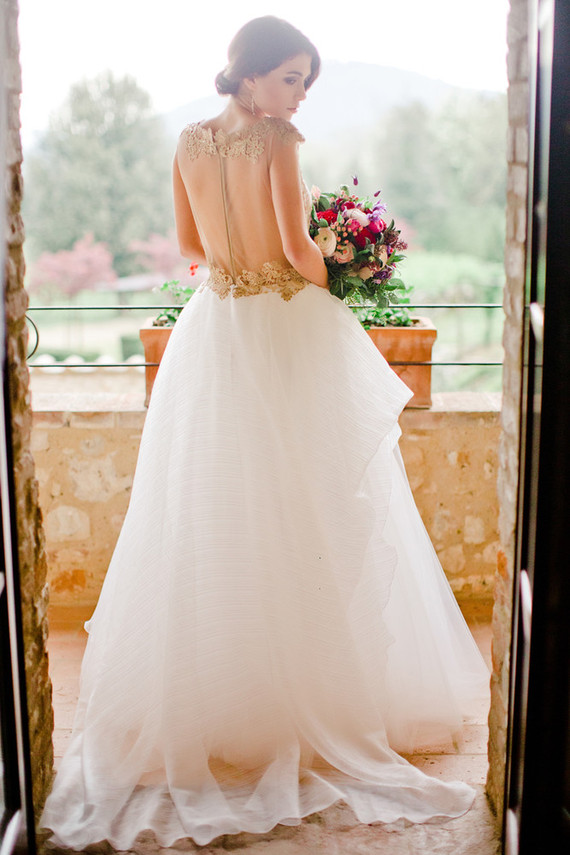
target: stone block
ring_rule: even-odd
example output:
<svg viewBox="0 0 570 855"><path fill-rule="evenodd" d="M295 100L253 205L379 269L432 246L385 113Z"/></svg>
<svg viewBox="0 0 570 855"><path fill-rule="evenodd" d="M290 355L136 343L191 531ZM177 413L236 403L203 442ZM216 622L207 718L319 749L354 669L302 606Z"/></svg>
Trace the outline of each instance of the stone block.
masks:
<svg viewBox="0 0 570 855"><path fill-rule="evenodd" d="M50 412L33 412L33 427L38 430L45 429L57 429L69 424L69 415L64 412L54 411Z"/></svg>
<svg viewBox="0 0 570 855"><path fill-rule="evenodd" d="M515 197L526 202L527 194L527 166L516 163L510 165L507 178L507 193L513 193Z"/></svg>
<svg viewBox="0 0 570 855"><path fill-rule="evenodd" d="M110 412L73 412L70 417L70 427L75 428L100 429L110 429L114 427L115 421L114 413Z"/></svg>
<svg viewBox="0 0 570 855"><path fill-rule="evenodd" d="M107 437L103 434L94 434L82 439L79 444L79 449L82 454L88 456L99 456L104 452L107 445Z"/></svg>
<svg viewBox="0 0 570 855"><path fill-rule="evenodd" d="M106 502L112 497L119 493L129 491L132 484L133 477L132 473L121 477L116 472L113 455L107 455L106 457L90 459L71 457L68 464L69 477L74 497L82 502L101 503Z"/></svg>
<svg viewBox="0 0 570 855"><path fill-rule="evenodd" d="M462 544L455 544L439 551L438 556L441 562L443 568L446 574L455 575L462 573L465 569L466 565L464 550Z"/></svg>
<svg viewBox="0 0 570 855"><path fill-rule="evenodd" d="M37 430L32 432L31 437L31 448L32 452L43 451L47 450L49 446L49 433L45 430Z"/></svg>
<svg viewBox="0 0 570 855"><path fill-rule="evenodd" d="M486 539L485 530L485 524L483 518L478 516L467 515L465 518L464 529L464 539L466 543L475 544L480 544L484 543Z"/></svg>
<svg viewBox="0 0 570 855"><path fill-rule="evenodd" d="M507 162L511 163L515 161L515 128L511 127L508 127L507 132L507 139L506 150Z"/></svg>
<svg viewBox="0 0 570 855"><path fill-rule="evenodd" d="M525 251L522 245L514 243L508 243L505 249L505 267L507 276L518 281L522 280L524 276L525 258Z"/></svg>
<svg viewBox="0 0 570 855"><path fill-rule="evenodd" d="M517 207L515 213L516 227L514 235L514 239L520 244L524 244L526 240L527 226L527 215L526 204L522 204Z"/></svg>
<svg viewBox="0 0 570 855"><path fill-rule="evenodd" d="M144 425L146 414L146 410L136 410L132 411L125 411L116 413L117 426L121 428L132 429L136 431L141 432Z"/></svg>
<svg viewBox="0 0 570 855"><path fill-rule="evenodd" d="M527 0L511 0L507 26L507 41L510 47L518 42L526 43L528 36L528 5Z"/></svg>
<svg viewBox="0 0 570 855"><path fill-rule="evenodd" d="M518 163L526 165L528 163L529 145L529 136L527 126L522 127L517 127L515 133L515 158Z"/></svg>
<svg viewBox="0 0 570 855"><path fill-rule="evenodd" d="M46 535L49 541L58 542L83 540L89 538L91 531L89 515L85 511L73 506L61 504L47 514L45 524Z"/></svg>
<svg viewBox="0 0 570 855"><path fill-rule="evenodd" d="M525 80L509 83L508 94L508 112L509 124L524 127L528 119L529 101L528 84Z"/></svg>

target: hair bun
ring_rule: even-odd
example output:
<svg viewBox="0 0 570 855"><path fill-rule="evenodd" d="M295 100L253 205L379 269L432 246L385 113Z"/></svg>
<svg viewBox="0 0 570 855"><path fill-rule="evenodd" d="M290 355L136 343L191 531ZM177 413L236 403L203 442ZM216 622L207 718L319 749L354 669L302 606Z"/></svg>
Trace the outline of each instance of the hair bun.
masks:
<svg viewBox="0 0 570 855"><path fill-rule="evenodd" d="M224 70L218 73L215 79L215 86L218 94L222 95L226 95L235 94L236 89L235 84L227 78L225 73L227 69Z"/></svg>

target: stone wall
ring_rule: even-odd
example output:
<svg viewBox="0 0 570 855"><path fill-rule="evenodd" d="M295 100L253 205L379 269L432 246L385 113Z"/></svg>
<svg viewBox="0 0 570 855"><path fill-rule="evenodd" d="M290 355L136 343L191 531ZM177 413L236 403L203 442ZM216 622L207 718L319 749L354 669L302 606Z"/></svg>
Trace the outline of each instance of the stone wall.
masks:
<svg viewBox="0 0 570 855"><path fill-rule="evenodd" d="M493 618L493 671L491 688L488 795L498 816L502 817L503 805L509 687L509 666L511 631L511 616L519 458L519 424L521 365L521 340L524 287L527 189L528 135L528 0L512 0L508 23L508 101L509 123L507 147L508 167L507 230L505 253L506 283L504 302L505 311L502 428L499 450L500 549L498 557Z"/></svg>
<svg viewBox="0 0 570 855"><path fill-rule="evenodd" d="M28 700L34 806L37 814L41 808L51 781L53 754L51 738L53 719L46 647L47 629L46 609L47 605L46 560L33 458L30 450L31 418L26 361L27 340L25 316L27 296L23 288L24 261L22 247L24 235L20 212L22 194L19 104L21 87L17 27L18 6L16 0L5 0L0 7L5 43L0 46L4 64L4 89L1 94L6 106L8 135L4 168L6 185L7 216L5 282L5 308L7 331L7 364L12 425L19 563L21 586L24 642Z"/></svg>
<svg viewBox="0 0 570 855"><path fill-rule="evenodd" d="M76 396L74 409L55 411L53 396L45 396L50 409L42 409L42 395L34 398L33 450L37 461L41 504L45 515L51 602L58 605L91 605L95 603L126 511L145 414L142 408L127 409L127 400L117 401L121 409L103 411L79 410ZM499 396L466 394L458 395L435 395L432 410L406 410L401 419L403 434L401 445L416 501L457 597L491 596L498 544L498 503L496 493L497 452L499 436Z"/></svg>

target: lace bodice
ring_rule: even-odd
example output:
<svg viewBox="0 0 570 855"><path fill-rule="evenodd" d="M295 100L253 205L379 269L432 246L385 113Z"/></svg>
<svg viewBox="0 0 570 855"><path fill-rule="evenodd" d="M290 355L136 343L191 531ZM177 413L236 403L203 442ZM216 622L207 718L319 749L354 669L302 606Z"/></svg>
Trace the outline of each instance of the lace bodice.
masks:
<svg viewBox="0 0 570 855"><path fill-rule="evenodd" d="M228 133L220 129L216 131L199 123L189 124L182 133L186 150L191 159L195 159L201 155L214 156L219 153L223 157L242 157L254 163L262 156L269 135L277 135L284 143L299 142L304 142L304 138L296 128L287 121L270 117L266 117L244 129L233 133Z"/></svg>
<svg viewBox="0 0 570 855"><path fill-rule="evenodd" d="M272 159L283 146L297 145L305 139L292 124L282 119L267 117L238 132L228 133L220 129L216 131L199 123L187 125L180 136L177 155L180 170L210 269L210 276L205 285L215 291L221 299L230 296L237 298L271 291L279 293L284 300L289 300L308 283L290 264L285 256L271 196L270 168ZM304 182L298 177L306 213L310 209L310 197Z"/></svg>
<svg viewBox="0 0 570 855"><path fill-rule="evenodd" d="M242 270L235 280L227 273L219 268L211 267L209 279L204 285L217 293L220 298L224 299L228 296L235 298L273 292L279 293L284 301L289 301L295 294L306 286L307 282L294 268L282 265L278 262L266 262L258 272Z"/></svg>

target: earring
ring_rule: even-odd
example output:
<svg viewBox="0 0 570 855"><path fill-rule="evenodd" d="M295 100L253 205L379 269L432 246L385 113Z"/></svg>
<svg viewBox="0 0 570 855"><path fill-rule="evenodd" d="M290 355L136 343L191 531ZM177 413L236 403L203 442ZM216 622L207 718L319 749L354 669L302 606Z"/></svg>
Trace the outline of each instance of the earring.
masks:
<svg viewBox="0 0 570 855"><path fill-rule="evenodd" d="M255 105L253 93L252 92L251 101L251 111L252 115L255 115Z"/></svg>

